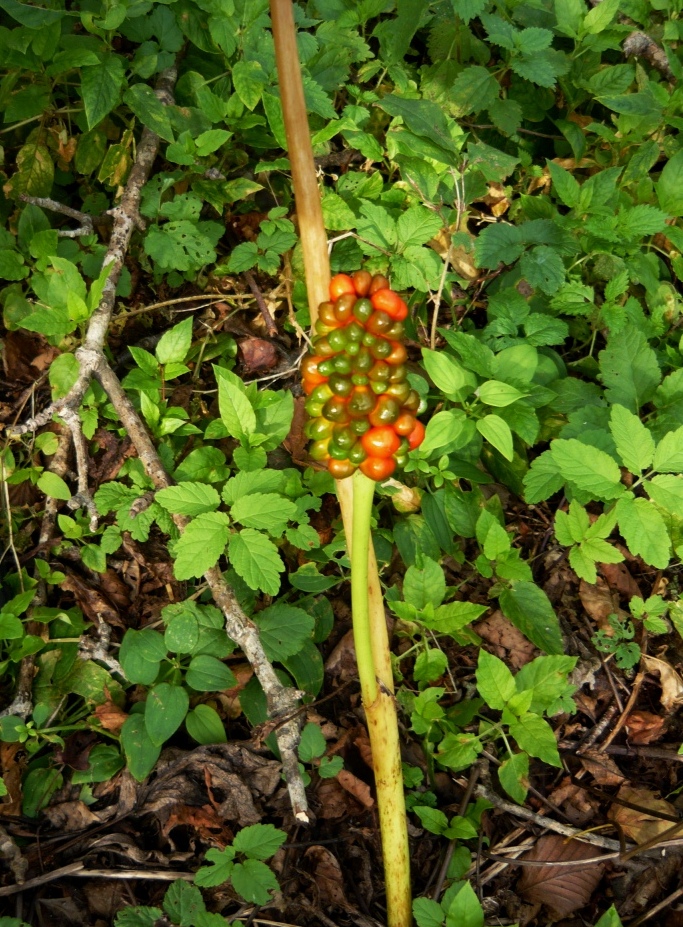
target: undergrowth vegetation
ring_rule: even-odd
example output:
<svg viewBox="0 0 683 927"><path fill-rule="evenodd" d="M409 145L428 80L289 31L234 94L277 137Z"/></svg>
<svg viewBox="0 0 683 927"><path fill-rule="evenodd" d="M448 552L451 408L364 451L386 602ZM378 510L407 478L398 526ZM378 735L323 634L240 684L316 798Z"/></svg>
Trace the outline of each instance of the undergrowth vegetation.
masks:
<svg viewBox="0 0 683 927"><path fill-rule="evenodd" d="M520 0L311 0L294 4L306 97L333 271L384 273L408 303L408 382L419 395L427 434L400 476L377 487L373 538L395 633L394 671L406 737L420 745L421 762L403 764L411 821L449 847L445 894L415 901L418 927L483 923L487 900L467 882L490 800L471 791L462 808L441 807L436 782L444 771L461 779L485 759L497 794L522 805L564 767L556 732L575 714L581 664L597 651L628 684L652 636L662 657L683 633L676 568L683 549L683 373L680 286L683 274L683 170L678 0ZM41 7L0 0L0 299L4 332L4 436L0 453L4 546L0 620L1 741L7 746L8 807L34 824L56 799L99 809L100 788L126 769L140 783L155 772L165 746L185 750L242 739L269 719L266 695L226 631L224 616L202 577L218 565L284 685L298 688L309 706L326 693L323 657L335 643L350 566L331 476L306 454L297 366L309 320L267 0L54 0ZM15 427L73 389L82 370L81 345L107 290L112 224L135 165L143 128L162 139L143 186L104 351L174 484L160 489L103 382L91 379L68 429L60 417L21 433ZM246 902L265 905L279 885L266 864L286 837L270 825L254 824L209 851L195 881L204 888L229 883ZM626 564L638 586L591 631L545 584L554 568L595 589L606 565ZM207 911L197 889L178 882L161 905L119 912L117 927L151 927L163 916L182 927L216 927L225 918ZM297 751L306 784L337 776L344 765L313 711ZM472 627L493 607L537 649L516 669ZM276 349L260 367L242 347L254 335ZM604 927L622 923L600 903L588 913ZM154 93L160 79L172 85L173 100ZM277 752L273 729L265 726L261 737ZM73 434L83 442L77 455L67 448Z"/></svg>

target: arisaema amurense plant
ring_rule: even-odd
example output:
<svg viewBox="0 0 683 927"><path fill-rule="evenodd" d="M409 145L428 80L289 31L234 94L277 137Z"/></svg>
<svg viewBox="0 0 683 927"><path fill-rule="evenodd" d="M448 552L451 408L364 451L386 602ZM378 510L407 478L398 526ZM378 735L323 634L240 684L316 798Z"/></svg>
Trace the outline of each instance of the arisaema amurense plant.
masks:
<svg viewBox="0 0 683 927"><path fill-rule="evenodd" d="M411 444L418 444L422 433L415 418L415 398L405 379L404 354L400 326L408 311L402 299L390 289L387 281L359 272L354 278L338 274L330 290L329 257L306 111L291 0L270 0L271 15L282 104L301 241L311 322L316 330L313 352L304 369L313 421L308 430L319 436L313 450L336 477L337 490L352 563L352 601L355 639L363 701L372 750L383 853L388 927L409 927L412 921L409 853L398 729L389 644L382 595L370 533L370 518L375 481L388 477ZM347 407L352 401L359 415L349 416L348 428L340 406ZM367 328L373 316L381 325L377 331ZM365 366L371 360L367 370L354 369L362 356ZM331 383L348 395L336 393Z"/></svg>

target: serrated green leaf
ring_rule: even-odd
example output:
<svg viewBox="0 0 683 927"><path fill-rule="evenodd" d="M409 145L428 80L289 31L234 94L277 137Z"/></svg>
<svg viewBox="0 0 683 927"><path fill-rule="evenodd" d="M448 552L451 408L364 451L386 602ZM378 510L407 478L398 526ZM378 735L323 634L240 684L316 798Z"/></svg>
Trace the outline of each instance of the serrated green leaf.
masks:
<svg viewBox="0 0 683 927"><path fill-rule="evenodd" d="M88 126L91 130L116 106L119 101L122 87L124 83L124 67L123 60L117 55L109 54L103 56L97 66L86 66L81 69L81 90Z"/></svg>
<svg viewBox="0 0 683 927"><path fill-rule="evenodd" d="M216 564L225 550L229 534L229 518L224 512L208 512L192 520L176 543L175 552L174 574L178 580L182 580L199 577Z"/></svg>
<svg viewBox="0 0 683 927"><path fill-rule="evenodd" d="M475 245L475 258L479 267L493 269L497 268L501 263L512 264L522 255L524 247L522 237L518 227L502 223L498 223L487 226L477 237Z"/></svg>
<svg viewBox="0 0 683 927"><path fill-rule="evenodd" d="M683 150L679 150L668 160L663 169L656 185L657 195L660 206L668 215L676 217L683 216Z"/></svg>
<svg viewBox="0 0 683 927"><path fill-rule="evenodd" d="M667 511L683 519L683 477L671 475L657 475L650 481L645 481L643 485L650 498Z"/></svg>
<svg viewBox="0 0 683 927"><path fill-rule="evenodd" d="M158 343L155 352L156 358L160 364L181 363L185 361L191 345L192 338L193 318L189 317L164 333Z"/></svg>
<svg viewBox="0 0 683 927"><path fill-rule="evenodd" d="M603 31L608 27L619 11L620 5L619 0L602 0L602 2L589 11L584 18L582 26L584 31L589 34L597 34Z"/></svg>
<svg viewBox="0 0 683 927"><path fill-rule="evenodd" d="M442 221L436 213L421 205L417 204L410 207L400 215L396 225L399 250L403 250L410 246L417 246L425 244L437 235L442 227Z"/></svg>
<svg viewBox="0 0 683 927"><path fill-rule="evenodd" d="M502 710L510 699L517 691L514 679L511 672L503 661L483 649L480 649L476 674L477 687L480 694L484 699L489 707L498 710Z"/></svg>
<svg viewBox="0 0 683 927"><path fill-rule="evenodd" d="M617 501L617 514L619 529L626 542L630 552L636 556L641 556L645 562L659 569L667 569L671 556L671 543L665 522L658 510L651 502L643 498L636 498L630 493Z"/></svg>
<svg viewBox="0 0 683 927"><path fill-rule="evenodd" d="M547 451L534 460L524 479L525 493L525 499L527 503L532 504L545 500L561 489L564 484L564 479L557 464L553 458L551 452Z"/></svg>
<svg viewBox="0 0 683 927"><path fill-rule="evenodd" d="M555 736L551 727L545 720L534 714L527 714L518 721L509 725L510 734L521 748L529 754L542 760L550 765L561 768L562 764L559 756Z"/></svg>
<svg viewBox="0 0 683 927"><path fill-rule="evenodd" d="M175 141L175 136L169 113L169 108L163 104L150 87L143 83L137 83L124 93L123 99L143 125L166 141L171 143Z"/></svg>
<svg viewBox="0 0 683 927"><path fill-rule="evenodd" d="M274 544L261 533L251 528L244 528L243 530L230 536L229 545L229 558L235 570L245 581L251 589L265 592L270 595L275 595L279 591L280 585L279 573L283 572L285 568Z"/></svg>
<svg viewBox="0 0 683 927"><path fill-rule="evenodd" d="M636 415L640 407L651 400L661 380L661 374L655 353L640 330L630 326L610 336L607 346L599 355L600 373L602 381L606 388L605 397L610 403L622 405Z"/></svg>
<svg viewBox="0 0 683 927"><path fill-rule="evenodd" d="M589 447L576 439L557 439L552 442L550 451L554 462L565 480L578 489L596 499L609 500L617 498L623 494L625 488L621 482L621 474L616 461L603 451L593 447Z"/></svg>
<svg viewBox="0 0 683 927"><path fill-rule="evenodd" d="M272 857L287 839L287 834L270 824L256 824L244 828L234 837L233 846L236 852L242 853L250 859L266 860Z"/></svg>
<svg viewBox="0 0 683 927"><path fill-rule="evenodd" d="M195 516L213 511L220 505L220 498L217 491L211 486L198 482L182 482L175 486L168 487L157 492L155 498L158 503L171 513Z"/></svg>
<svg viewBox="0 0 683 927"><path fill-rule="evenodd" d="M266 493L254 492L248 495L242 496L235 501L231 509L231 517L236 521L248 527L267 531L274 536L281 536L284 532L287 522L295 520L297 515L297 507L293 502L276 493Z"/></svg>
<svg viewBox="0 0 683 927"><path fill-rule="evenodd" d="M654 440L649 430L643 424L638 417L621 405L614 405L611 410L610 427L617 451L625 467L635 474L640 475L652 462L655 449Z"/></svg>
<svg viewBox="0 0 683 927"><path fill-rule="evenodd" d="M255 859L248 859L243 863L236 863L232 869L231 878L233 888L244 900L260 905L266 905L271 899L271 893L280 889L277 880L273 872L265 863Z"/></svg>
<svg viewBox="0 0 683 927"><path fill-rule="evenodd" d="M449 93L450 98L454 105L454 114L459 117L479 112L490 107L500 96L500 86L491 72L486 68L476 65L471 65L460 72L453 83Z"/></svg>
<svg viewBox="0 0 683 927"><path fill-rule="evenodd" d="M300 650L306 640L311 637L315 623L313 617L302 609L294 607L281 603L277 603L256 614L253 619L258 626L262 643L267 656L272 660L282 661Z"/></svg>
<svg viewBox="0 0 683 927"><path fill-rule="evenodd" d="M653 464L653 468L658 471L666 473L678 473L683 472L683 425L674 431L668 432L662 439L657 446L654 455Z"/></svg>
<svg viewBox="0 0 683 927"><path fill-rule="evenodd" d="M252 434L256 431L256 418L254 410L244 391L244 387L235 375L219 367L214 366L219 392L219 408L222 420L228 430L228 434L241 440Z"/></svg>

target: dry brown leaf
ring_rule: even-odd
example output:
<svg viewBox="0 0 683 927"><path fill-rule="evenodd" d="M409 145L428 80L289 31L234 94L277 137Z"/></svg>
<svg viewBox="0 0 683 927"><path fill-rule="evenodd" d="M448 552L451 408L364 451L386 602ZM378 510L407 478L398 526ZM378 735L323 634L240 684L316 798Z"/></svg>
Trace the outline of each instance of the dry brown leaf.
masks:
<svg viewBox="0 0 683 927"><path fill-rule="evenodd" d="M97 718L102 728L115 734L119 734L128 716L122 709L111 700L109 692L105 686L106 701L94 709L94 714Z"/></svg>
<svg viewBox="0 0 683 927"><path fill-rule="evenodd" d="M603 875L604 864L581 865L581 861L599 855L594 847L576 840L568 840L557 835L540 837L534 848L522 859L552 863L577 860L577 867L557 866L526 867L516 887L528 902L544 905L553 918L560 919L568 916L586 905Z"/></svg>
<svg viewBox="0 0 683 927"><path fill-rule="evenodd" d="M349 793L345 791L335 777L330 779L323 779L320 783L317 790L317 797L320 804L320 810L316 812L320 819L337 820L345 817L350 814L357 814L361 808L358 803Z"/></svg>
<svg viewBox="0 0 683 927"><path fill-rule="evenodd" d="M490 645L493 653L508 664L514 670L518 670L533 659L537 652L531 642L498 610L475 625L472 629Z"/></svg>
<svg viewBox="0 0 683 927"><path fill-rule="evenodd" d="M278 357L276 347L269 341L255 337L248 337L240 342L239 345L241 360L247 373L262 372L271 369L277 362Z"/></svg>
<svg viewBox="0 0 683 927"><path fill-rule="evenodd" d="M325 909L334 908L340 908L344 910L354 910L347 901L344 892L342 871L339 863L335 856L326 848L318 845L308 847L303 856L312 863L312 874L319 893L318 902L324 905Z"/></svg>
<svg viewBox="0 0 683 927"><path fill-rule="evenodd" d="M647 744L655 742L663 736L666 718L646 711L633 711L629 715L625 723L625 727L630 741L634 744Z"/></svg>
<svg viewBox="0 0 683 927"><path fill-rule="evenodd" d="M608 813L608 819L619 825L625 835L638 844L643 844L656 838L672 827L672 821L651 816L647 811L655 811L676 817L676 810L673 805L666 801L657 797L655 792L647 789L638 789L627 786L622 786L617 794L617 798L638 806L641 810L636 810L616 803L612 805Z"/></svg>
<svg viewBox="0 0 683 927"><path fill-rule="evenodd" d="M579 597L586 612L595 623L599 629L603 630L609 636L613 636L614 631L609 622L609 616L613 614L619 615L621 611L618 606L618 601L614 598L607 584L602 578L598 576L596 584L590 584L582 579L579 589Z"/></svg>
<svg viewBox="0 0 683 927"><path fill-rule="evenodd" d="M580 757L583 768L592 775L597 784L607 786L613 786L622 784L625 780L614 760L610 757L596 750L588 750Z"/></svg>
<svg viewBox="0 0 683 927"><path fill-rule="evenodd" d="M337 775L337 780L344 790L348 792L367 809L374 807L374 802L369 785L361 780L349 771L343 768Z"/></svg>
<svg viewBox="0 0 683 927"><path fill-rule="evenodd" d="M646 671L659 674L662 691L659 701L668 712L683 704L683 680L670 664L661 659L644 654L641 658L642 664Z"/></svg>
<svg viewBox="0 0 683 927"><path fill-rule="evenodd" d="M615 591L620 595L628 598L637 597L643 597L637 583L631 574L624 562L612 564L599 564L600 572L607 582L610 588Z"/></svg>
<svg viewBox="0 0 683 927"><path fill-rule="evenodd" d="M42 811L42 816L48 820L54 828L66 833L82 830L100 821L100 817L95 814L81 801L75 800L54 805L50 805Z"/></svg>

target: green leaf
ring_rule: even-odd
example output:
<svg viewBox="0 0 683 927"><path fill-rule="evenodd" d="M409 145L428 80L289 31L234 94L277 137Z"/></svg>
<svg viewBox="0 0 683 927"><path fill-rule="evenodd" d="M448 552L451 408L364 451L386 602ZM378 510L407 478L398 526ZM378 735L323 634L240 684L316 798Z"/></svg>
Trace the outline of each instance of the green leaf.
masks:
<svg viewBox="0 0 683 927"><path fill-rule="evenodd" d="M470 372L466 370L455 358L441 352L423 349L423 361L425 369L436 386L451 397L461 399L468 395L476 385L476 381Z"/></svg>
<svg viewBox="0 0 683 927"><path fill-rule="evenodd" d="M461 882L452 886L449 892L457 890L457 894L453 895L447 910L446 927L484 927L484 913L481 905L474 890L469 882Z"/></svg>
<svg viewBox="0 0 683 927"><path fill-rule="evenodd" d="M678 473L683 471L683 426L673 431L667 433L658 444L654 454L653 465L654 469L661 472Z"/></svg>
<svg viewBox="0 0 683 927"><path fill-rule="evenodd" d="M602 2L589 11L584 18L583 23L583 31L589 34L597 34L604 31L611 23L619 11L620 5L620 0L602 0Z"/></svg>
<svg viewBox="0 0 683 927"><path fill-rule="evenodd" d="M137 683L149 685L155 681L159 671L160 663L167 655L167 650L163 636L154 630L146 628L139 631L128 629L123 638L119 652L119 659L127 679L132 683Z"/></svg>
<svg viewBox="0 0 683 927"><path fill-rule="evenodd" d="M547 160L546 162L551 178L554 192L563 204L571 208L577 206L579 202L580 190L580 186L578 182L572 174L553 161Z"/></svg>
<svg viewBox="0 0 683 927"><path fill-rule="evenodd" d="M204 887L213 887L229 881L234 865L235 851L231 845L221 850L210 848L205 855L205 860L212 864L203 866L196 872L194 881L198 885Z"/></svg>
<svg viewBox="0 0 683 927"><path fill-rule="evenodd" d="M150 87L143 83L137 83L124 93L123 99L142 124L167 142L175 142L175 136L171 122L169 108L165 106Z"/></svg>
<svg viewBox="0 0 683 927"><path fill-rule="evenodd" d="M159 757L161 748L152 741L147 732L144 715L139 713L130 715L124 723L121 732L121 743L126 759L128 768L132 776L138 781L143 781L153 769Z"/></svg>
<svg viewBox="0 0 683 927"><path fill-rule="evenodd" d="M64 480L56 474L49 471L44 471L39 478L37 482L37 487L48 496L60 500L68 501L71 497L71 493L68 486Z"/></svg>
<svg viewBox="0 0 683 927"><path fill-rule="evenodd" d="M429 603L435 608L441 604L446 594L446 584L443 570L439 564L429 558L423 557L421 569L414 565L409 566L405 574L403 586L403 595L405 601L420 611Z"/></svg>
<svg viewBox="0 0 683 927"><path fill-rule="evenodd" d="M267 531L274 536L281 536L284 532L287 522L296 520L297 508L294 503L278 494L255 492L237 499L231 509L231 517L236 521L248 527Z"/></svg>
<svg viewBox="0 0 683 927"><path fill-rule="evenodd" d="M189 316L187 318L164 333L158 343L155 352L159 364L180 363L184 362L190 349L192 340L193 318Z"/></svg>
<svg viewBox="0 0 683 927"><path fill-rule="evenodd" d="M414 900L412 906L414 919L419 927L442 927L445 919L445 913L441 905L429 898L421 897Z"/></svg>
<svg viewBox="0 0 683 927"><path fill-rule="evenodd" d="M215 657L207 654L201 654L192 658L185 677L186 683L194 689L201 692L215 692L233 688L237 684L237 680L228 666Z"/></svg>
<svg viewBox="0 0 683 927"><path fill-rule="evenodd" d="M434 618L423 615L420 618L421 623L438 633L444 633L453 636L457 639L458 632L481 616L487 610L487 606L469 602L456 601L435 608Z"/></svg>
<svg viewBox="0 0 683 927"><path fill-rule="evenodd" d="M545 500L561 489L564 484L564 478L550 451L547 451L535 459L524 478L525 494L526 503L532 504Z"/></svg>
<svg viewBox="0 0 683 927"><path fill-rule="evenodd" d="M301 733L298 750L299 759L304 763L310 762L314 759L320 757L325 753L327 746L325 738L319 725L313 722L309 722L304 727Z"/></svg>
<svg viewBox="0 0 683 927"><path fill-rule="evenodd" d="M475 256L478 266L483 268L496 269L501 263L511 265L522 255L524 247L522 234L518 227L503 223L489 224L477 237L475 245Z"/></svg>
<svg viewBox="0 0 683 927"><path fill-rule="evenodd" d="M427 806L418 806L414 807L414 811L419 818L422 825L429 832L437 835L441 835L448 829L448 820L444 812L438 809Z"/></svg>
<svg viewBox="0 0 683 927"><path fill-rule="evenodd" d="M500 407L505 407L522 398L527 394L521 392L514 387L508 384L498 380L489 380L484 383L476 390L476 394L482 402L489 406Z"/></svg>
<svg viewBox="0 0 683 927"><path fill-rule="evenodd" d="M41 7L35 7L25 3L17 2L17 0L0 0L0 7L15 20L30 29L39 30L52 25L64 17L65 12L61 10L46 9Z"/></svg>
<svg viewBox="0 0 683 927"><path fill-rule="evenodd" d="M656 185L657 197L662 210L670 216L678 217L683 216L683 150L679 150L668 160L661 173L660 178Z"/></svg>
<svg viewBox="0 0 683 927"><path fill-rule="evenodd" d="M500 97L500 86L491 72L486 68L475 65L471 65L460 72L453 83L449 93L450 99L454 105L454 115L460 117L479 112L490 107Z"/></svg>
<svg viewBox="0 0 683 927"><path fill-rule="evenodd" d="M155 498L158 503L171 513L192 516L214 511L220 505L220 498L217 491L211 486L198 482L183 482L175 486L168 487L157 492Z"/></svg>
<svg viewBox="0 0 683 927"><path fill-rule="evenodd" d="M232 869L231 878L233 888L244 900L260 905L267 905L271 899L271 893L279 889L279 885L275 876L270 868L264 863L256 859L248 859L243 863L236 863Z"/></svg>
<svg viewBox="0 0 683 927"><path fill-rule="evenodd" d="M438 412L430 418L427 424L424 441L420 446L420 454L427 455L433 451L451 444L468 430L468 421L462 409L450 409Z"/></svg>
<svg viewBox="0 0 683 927"><path fill-rule="evenodd" d="M236 376L223 368L214 366L218 387L220 413L229 435L243 440L256 431L256 417L252 406L244 391L244 386Z"/></svg>
<svg viewBox="0 0 683 927"><path fill-rule="evenodd" d="M233 846L236 852L242 853L250 859L266 860L272 857L287 839L287 834L270 824L256 824L244 828L234 837Z"/></svg>
<svg viewBox="0 0 683 927"><path fill-rule="evenodd" d="M582 492L596 499L609 500L617 498L623 494L625 488L621 482L621 473L615 460L603 451L586 445L576 439L557 439L552 442L550 451L554 462L565 480Z"/></svg>
<svg viewBox="0 0 683 927"><path fill-rule="evenodd" d="M513 755L504 761L498 769L498 776L501 785L505 790L518 804L523 805L526 800L529 782L529 756L522 752Z"/></svg>
<svg viewBox="0 0 683 927"><path fill-rule="evenodd" d="M612 905L602 916L594 927L624 927L614 905Z"/></svg>
<svg viewBox="0 0 683 927"><path fill-rule="evenodd" d="M650 481L645 481L643 485L646 491L652 500L667 511L683 519L683 477L670 475L660 475L655 477Z"/></svg>
<svg viewBox="0 0 683 927"><path fill-rule="evenodd" d="M518 581L500 594L499 603L504 614L529 640L542 650L550 654L560 654L564 652L564 645L558 619L545 592L532 582Z"/></svg>
<svg viewBox="0 0 683 927"><path fill-rule="evenodd" d="M207 704L200 704L186 714L185 722L188 733L195 741L202 745L226 743L227 739L224 725L216 710Z"/></svg>
<svg viewBox="0 0 683 927"><path fill-rule="evenodd" d="M172 921L184 927L200 927L199 916L206 911L205 905L200 890L195 886L189 884L183 880L177 880L171 884L164 897L163 906L165 912Z"/></svg>
<svg viewBox="0 0 683 927"><path fill-rule="evenodd" d="M315 619L304 610L281 603L277 603L254 615L254 621L258 625L260 637L268 659L281 661L294 654L303 646L304 641L312 635Z"/></svg>
<svg viewBox="0 0 683 927"><path fill-rule="evenodd" d="M621 458L623 464L633 473L639 475L652 463L655 448L654 441L650 432L642 423L638 417L621 405L614 405L611 411L610 430L614 439L617 452Z"/></svg>
<svg viewBox="0 0 683 927"><path fill-rule="evenodd" d="M661 380L661 374L655 353L648 343L644 334L634 327L628 326L621 331L614 333L610 336L607 346L599 355L600 373L602 381L606 388L604 397L612 404L621 404L636 415L640 407L651 400Z"/></svg>
<svg viewBox="0 0 683 927"><path fill-rule="evenodd" d="M560 759L554 734L549 724L543 719L533 714L527 714L518 721L510 724L509 729L510 734L521 748L529 754L542 760L550 765L561 768L562 764Z"/></svg>
<svg viewBox="0 0 683 927"><path fill-rule="evenodd" d="M143 905L137 905L133 908L125 908L117 914L114 923L114 927L153 927L163 915L161 908L150 908Z"/></svg>
<svg viewBox="0 0 683 927"><path fill-rule="evenodd" d="M523 276L531 286L550 296L555 294L565 280L565 268L561 257L555 249L544 245L540 245L525 253L520 260L519 267ZM558 320L548 320L554 322Z"/></svg>
<svg viewBox="0 0 683 927"><path fill-rule="evenodd" d="M225 549L229 534L229 518L224 512L210 512L200 515L191 521L175 545L174 574L179 581L201 576L218 562Z"/></svg>
<svg viewBox="0 0 683 927"><path fill-rule="evenodd" d="M148 735L153 744L160 746L173 735L180 726L185 718L189 705L189 697L187 691L182 687L165 683L159 683L149 691L145 705L145 724Z"/></svg>
<svg viewBox="0 0 683 927"><path fill-rule="evenodd" d="M384 111L395 117L400 116L409 130L417 135L428 139L444 152L444 164L452 164L457 151L455 144L451 138L448 122L442 108L432 101L404 98L394 94L388 94L376 103Z"/></svg>
<svg viewBox="0 0 683 927"><path fill-rule="evenodd" d="M250 588L271 595L276 595L280 587L280 579L278 574L284 571L285 567L274 544L260 532L250 528L245 528L238 533L231 535L229 541L229 558L235 570L245 581Z"/></svg>
<svg viewBox="0 0 683 927"><path fill-rule="evenodd" d="M512 461L514 455L513 438L509 425L500 416L493 414L485 416L476 422L476 427L480 434L494 447L499 451L506 460Z"/></svg>
<svg viewBox="0 0 683 927"><path fill-rule="evenodd" d="M100 123L103 118L111 112L120 100L121 90L125 79L123 61L118 55L109 54L104 56L98 66L89 66L81 68L81 92L84 104L87 122L90 129Z"/></svg>
<svg viewBox="0 0 683 927"><path fill-rule="evenodd" d="M498 658L484 650L480 648L476 675L477 687L479 692L489 707L498 710L502 710L510 699L517 691L514 678L505 663Z"/></svg>
<svg viewBox="0 0 683 927"><path fill-rule="evenodd" d="M630 552L636 556L641 556L645 562L659 569L666 569L669 565L671 554L671 543L665 522L658 510L651 502L643 498L636 498L630 493L620 499L617 504L617 514L619 529L626 542Z"/></svg>
<svg viewBox="0 0 683 927"><path fill-rule="evenodd" d="M410 207L400 215L396 225L397 231L399 250L403 250L410 246L417 246L425 244L435 237L442 228L442 220L436 213L421 205L417 204Z"/></svg>
<svg viewBox="0 0 683 927"><path fill-rule="evenodd" d="M443 675L447 668L449 663L447 655L440 649L429 648L420 652L415 661L413 672L414 679L419 683L430 683L436 681Z"/></svg>

